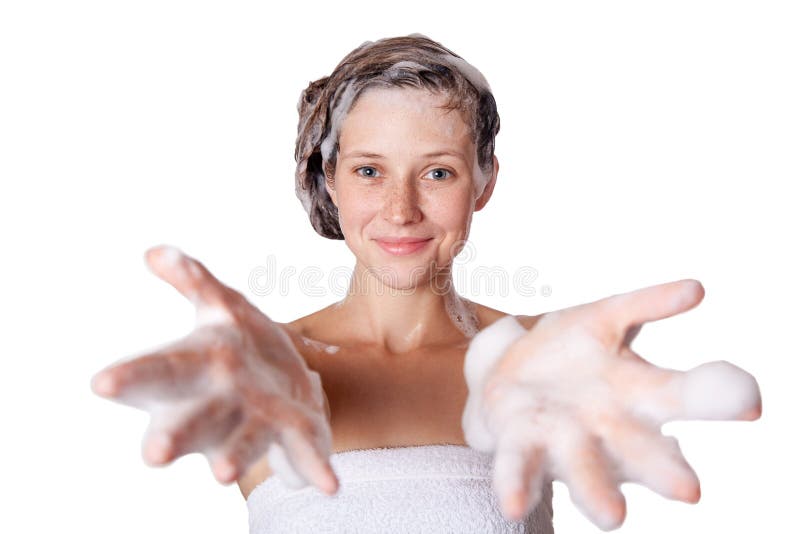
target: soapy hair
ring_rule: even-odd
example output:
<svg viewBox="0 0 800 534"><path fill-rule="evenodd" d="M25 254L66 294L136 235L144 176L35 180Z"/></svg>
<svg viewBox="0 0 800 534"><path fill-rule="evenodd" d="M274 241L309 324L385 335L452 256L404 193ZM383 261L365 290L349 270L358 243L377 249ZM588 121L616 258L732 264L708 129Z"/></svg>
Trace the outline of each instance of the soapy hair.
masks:
<svg viewBox="0 0 800 534"><path fill-rule="evenodd" d="M360 95L370 87L425 89L448 97L442 109L458 110L468 127L476 147L478 164L483 176L475 177L483 186L491 178L493 169L494 141L500 127L500 120L489 84L480 72L462 58L440 44L421 34L414 34L365 42L347 55L329 75L312 82L302 92L297 105L299 120L295 151L296 169L296 194L303 204L313 227L320 235L332 239L344 239L338 220L338 212L325 187L326 179L332 182L339 148L338 142L342 122Z"/></svg>

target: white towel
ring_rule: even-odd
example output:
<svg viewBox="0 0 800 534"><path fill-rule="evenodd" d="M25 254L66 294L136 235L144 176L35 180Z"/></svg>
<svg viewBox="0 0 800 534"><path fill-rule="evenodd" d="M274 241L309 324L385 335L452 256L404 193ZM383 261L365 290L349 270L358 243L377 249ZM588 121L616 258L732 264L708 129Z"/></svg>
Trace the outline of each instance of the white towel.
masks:
<svg viewBox="0 0 800 534"><path fill-rule="evenodd" d="M328 496L312 485L296 490L286 487L276 475L269 477L252 491L247 500L250 534L297 533L508 533L553 534L552 482L546 482L539 505L522 522L510 522L504 518L491 484L492 455L461 445L424 445L409 447L361 449L331 454L331 464L339 479L340 485L336 495Z"/></svg>

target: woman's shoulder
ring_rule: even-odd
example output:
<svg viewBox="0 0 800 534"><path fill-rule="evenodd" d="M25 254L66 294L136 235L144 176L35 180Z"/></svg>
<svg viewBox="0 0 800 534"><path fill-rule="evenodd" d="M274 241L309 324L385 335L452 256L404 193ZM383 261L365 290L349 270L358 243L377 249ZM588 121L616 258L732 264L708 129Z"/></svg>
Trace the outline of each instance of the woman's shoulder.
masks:
<svg viewBox="0 0 800 534"><path fill-rule="evenodd" d="M477 317L481 329L486 328L496 321L512 314L524 328L529 329L533 327L542 315L525 315L513 314L492 308L478 303L474 303Z"/></svg>
<svg viewBox="0 0 800 534"><path fill-rule="evenodd" d="M330 313L335 304L332 304L323 308L285 323L277 323L295 340L303 340L307 341L313 339L325 338L325 330L331 330L327 328L336 323L330 320Z"/></svg>
<svg viewBox="0 0 800 534"><path fill-rule="evenodd" d="M334 304L285 323L277 323L289 336L294 345L313 369L316 367L316 359L318 355L338 352L341 346L345 345L346 335L336 329L337 321L331 320L330 309L336 305Z"/></svg>

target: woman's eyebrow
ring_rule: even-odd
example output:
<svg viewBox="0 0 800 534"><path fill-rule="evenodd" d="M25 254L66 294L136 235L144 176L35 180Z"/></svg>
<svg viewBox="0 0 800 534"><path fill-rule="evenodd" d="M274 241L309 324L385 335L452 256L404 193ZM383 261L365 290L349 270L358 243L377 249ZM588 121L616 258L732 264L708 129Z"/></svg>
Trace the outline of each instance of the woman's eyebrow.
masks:
<svg viewBox="0 0 800 534"><path fill-rule="evenodd" d="M457 158L464 159L462 154L458 151L446 150L441 150L439 151L432 152L421 155L423 157L435 157L449 155L447 156L452 156Z"/></svg>
<svg viewBox="0 0 800 534"><path fill-rule="evenodd" d="M351 151L353 152L346 153L342 155L342 159L362 157L373 158L384 158L386 157L380 154L363 151Z"/></svg>
<svg viewBox="0 0 800 534"><path fill-rule="evenodd" d="M361 157L370 158L377 158L384 159L385 156L377 153L362 151L352 151L342 155L341 158L344 159ZM419 157L435 157L448 155L462 159L464 159L462 154L456 151L446 150L437 151L423 154Z"/></svg>

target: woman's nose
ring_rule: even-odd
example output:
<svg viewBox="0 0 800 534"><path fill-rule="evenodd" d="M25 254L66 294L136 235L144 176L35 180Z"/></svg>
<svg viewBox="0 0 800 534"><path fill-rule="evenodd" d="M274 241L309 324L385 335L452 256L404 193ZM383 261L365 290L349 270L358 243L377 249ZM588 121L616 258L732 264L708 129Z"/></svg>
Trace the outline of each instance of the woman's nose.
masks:
<svg viewBox="0 0 800 534"><path fill-rule="evenodd" d="M403 180L388 187L384 198L383 215L385 219L393 224L399 225L419 222L423 216L419 206L418 197L418 193L413 184L408 181Z"/></svg>

